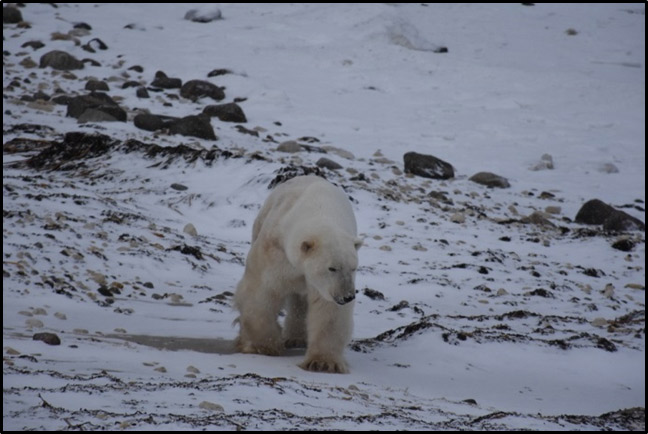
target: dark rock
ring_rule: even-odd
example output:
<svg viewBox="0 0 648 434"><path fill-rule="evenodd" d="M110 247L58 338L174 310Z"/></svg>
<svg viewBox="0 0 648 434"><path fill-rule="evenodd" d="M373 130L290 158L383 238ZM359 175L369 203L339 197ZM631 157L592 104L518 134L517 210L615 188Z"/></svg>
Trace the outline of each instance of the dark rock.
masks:
<svg viewBox="0 0 648 434"><path fill-rule="evenodd" d="M51 67L58 70L75 70L84 68L84 64L73 56L66 52L58 50L54 50L47 53L42 56L41 55L39 67L42 68Z"/></svg>
<svg viewBox="0 0 648 434"><path fill-rule="evenodd" d="M448 205L452 205L454 204L453 200L447 197L447 193L442 191L430 191L432 192L428 193L428 197L432 197L431 198L441 202Z"/></svg>
<svg viewBox="0 0 648 434"><path fill-rule="evenodd" d="M217 8L212 7L205 9L192 9L187 12L184 17L185 20L189 20L193 22L202 23L208 23L213 21L222 19L222 14L221 10Z"/></svg>
<svg viewBox="0 0 648 434"><path fill-rule="evenodd" d="M623 211L614 208L598 199L592 199L584 204L578 212L575 218L575 222L585 224L603 224L603 229L611 231L627 231L638 230L645 231L645 224L640 220L630 215Z"/></svg>
<svg viewBox="0 0 648 434"><path fill-rule="evenodd" d="M127 118L126 112L118 106L118 104L107 94L100 92L91 92L90 94L71 98L68 104L66 116L71 117L78 118L88 109L94 109L105 112L119 121L125 122Z"/></svg>
<svg viewBox="0 0 648 434"><path fill-rule="evenodd" d="M507 179L503 177L490 172L479 172L468 179L472 181L486 186L488 187L507 188L511 187Z"/></svg>
<svg viewBox="0 0 648 434"><path fill-rule="evenodd" d="M107 83L103 81L95 80L92 79L87 81L85 86L85 90L92 91L106 91L106 92L110 90L108 85Z"/></svg>
<svg viewBox="0 0 648 434"><path fill-rule="evenodd" d="M207 75L208 78L234 73L231 70L222 68L220 69L215 69L209 72Z"/></svg>
<svg viewBox="0 0 648 434"><path fill-rule="evenodd" d="M173 189L179 191L184 191L189 190L187 189L189 188L184 185L176 183L173 183L169 186Z"/></svg>
<svg viewBox="0 0 648 434"><path fill-rule="evenodd" d="M182 118L170 124L169 128L170 134L177 134L211 140L218 140L210 123L209 117L202 115L191 115Z"/></svg>
<svg viewBox="0 0 648 434"><path fill-rule="evenodd" d="M181 86L180 95L183 97L195 101L203 97L209 97L217 101L220 101L225 98L225 94L222 88L204 80L190 80Z"/></svg>
<svg viewBox="0 0 648 434"><path fill-rule="evenodd" d="M191 246L184 244L181 246L175 246L166 250L173 251L178 251L183 254L193 256L199 260L203 260L204 258L203 254L198 246Z"/></svg>
<svg viewBox="0 0 648 434"><path fill-rule="evenodd" d="M268 186L268 189L272 189L277 186L293 178L298 176L315 175L320 177L326 179L324 172L318 167L298 166L291 165L278 169L275 173L277 174Z"/></svg>
<svg viewBox="0 0 648 434"><path fill-rule="evenodd" d="M543 288L538 288L534 290L526 293L526 295L543 297L544 298L555 298L552 292Z"/></svg>
<svg viewBox="0 0 648 434"><path fill-rule="evenodd" d="M235 103L225 103L227 104L211 105L207 106L202 112L212 117L218 117L221 121L225 122L229 122L244 123L248 121L243 111L239 105Z"/></svg>
<svg viewBox="0 0 648 434"><path fill-rule="evenodd" d="M67 106L71 100L73 98L67 95L58 95L52 98L52 102L53 102L58 105L63 105Z"/></svg>
<svg viewBox="0 0 648 434"><path fill-rule="evenodd" d="M36 100L40 100L49 101L51 98L51 96L41 91L36 91L38 92L34 93L33 98Z"/></svg>
<svg viewBox="0 0 648 434"><path fill-rule="evenodd" d="M632 240L628 239L622 239L618 240L612 244L612 248L625 252L632 251L635 246L635 244Z"/></svg>
<svg viewBox="0 0 648 434"><path fill-rule="evenodd" d="M448 53L448 48L445 46L438 46L432 50L432 52L437 53Z"/></svg>
<svg viewBox="0 0 648 434"><path fill-rule="evenodd" d="M33 49L35 51L45 46L45 44L40 41L36 40L32 40L24 43L21 46L21 48L25 48L29 47Z"/></svg>
<svg viewBox="0 0 648 434"><path fill-rule="evenodd" d="M109 48L108 47L103 41L98 38L94 38L87 43L82 46L81 48L85 51L87 51L91 53L95 53L97 49L102 50L106 50Z"/></svg>
<svg viewBox="0 0 648 434"><path fill-rule="evenodd" d="M56 334L47 332L43 332L41 333L37 333L33 335L33 340L36 340L41 341L49 345L58 345L62 344L60 339Z"/></svg>
<svg viewBox="0 0 648 434"><path fill-rule="evenodd" d="M115 122L120 120L116 117L120 117L123 111L118 107L105 107L101 109L93 108L89 108L84 111L81 116L77 118L78 123L101 122Z"/></svg>
<svg viewBox="0 0 648 434"><path fill-rule="evenodd" d="M435 179L448 179L454 177L454 169L452 165L431 155L419 154L415 152L409 152L404 155L404 169L406 173L410 173L418 176Z"/></svg>
<svg viewBox="0 0 648 434"><path fill-rule="evenodd" d="M607 218L615 209L611 206L597 199L592 199L583 205L578 212L575 218L575 222L585 224L603 224Z"/></svg>
<svg viewBox="0 0 648 434"><path fill-rule="evenodd" d="M6 6L8 7L3 7L3 24L16 24L23 21L22 15L19 9L15 7L11 6Z"/></svg>
<svg viewBox="0 0 648 434"><path fill-rule="evenodd" d="M82 22L75 22L73 26L74 29L79 29L91 31L92 29L92 28L88 23Z"/></svg>
<svg viewBox="0 0 648 434"><path fill-rule="evenodd" d="M172 78L168 77L165 73L161 71L156 71L155 78L151 84L151 86L160 88L167 89L181 88L182 82L180 78Z"/></svg>
<svg viewBox="0 0 648 434"><path fill-rule="evenodd" d="M325 168L331 170L338 170L343 169L343 166L342 166L338 163L330 159L323 157L316 162L317 167Z"/></svg>
<svg viewBox="0 0 648 434"><path fill-rule="evenodd" d="M401 300L400 302L393 306L388 309L387 310L391 312L396 312L401 310L410 306L408 301L405 300Z"/></svg>
<svg viewBox="0 0 648 434"><path fill-rule="evenodd" d="M623 211L615 209L606 219L603 224L603 229L609 231L617 231L621 232L626 231L645 231L645 224L640 220L630 215Z"/></svg>
<svg viewBox="0 0 648 434"><path fill-rule="evenodd" d="M142 73L144 70L144 68L140 65L135 65L128 68L129 71L131 71L131 70L136 72L138 73Z"/></svg>
<svg viewBox="0 0 648 434"><path fill-rule="evenodd" d="M363 290L363 294L369 298L373 300L385 300L385 297L383 293L379 291L369 288L364 288Z"/></svg>
<svg viewBox="0 0 648 434"><path fill-rule="evenodd" d="M135 116L134 120L134 124L137 128L142 129L148 131L156 131L164 128L168 128L174 122L178 120L178 118L160 115L150 114L146 113L142 113Z"/></svg>
<svg viewBox="0 0 648 434"><path fill-rule="evenodd" d="M241 125L236 125L235 128L239 133L244 134L250 135L255 137L259 137L259 135L258 131L248 129Z"/></svg>
<svg viewBox="0 0 648 434"><path fill-rule="evenodd" d="M125 89L133 87L140 87L141 85L138 81L130 80L128 80L122 84L121 89Z"/></svg>
<svg viewBox="0 0 648 434"><path fill-rule="evenodd" d="M89 64L91 66L96 67L100 67L101 65L102 64L93 59L88 58L84 58L83 60L82 58L82 62L85 66L85 64Z"/></svg>
<svg viewBox="0 0 648 434"><path fill-rule="evenodd" d="M139 87L136 92L136 96L139 98L148 98L150 97L148 92L146 88L144 87Z"/></svg>

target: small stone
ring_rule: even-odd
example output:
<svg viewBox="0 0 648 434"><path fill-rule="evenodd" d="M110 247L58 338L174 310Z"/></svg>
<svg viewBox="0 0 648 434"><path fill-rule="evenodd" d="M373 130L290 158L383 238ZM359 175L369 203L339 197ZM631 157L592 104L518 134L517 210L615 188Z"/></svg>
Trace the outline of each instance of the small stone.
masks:
<svg viewBox="0 0 648 434"><path fill-rule="evenodd" d="M385 297L383 293L379 291L369 288L364 288L363 290L363 294L369 298L373 300L385 300Z"/></svg>
<svg viewBox="0 0 648 434"><path fill-rule="evenodd" d="M343 166L342 166L338 163L330 159L323 157L316 162L316 166L332 170L338 170L343 169Z"/></svg>
<svg viewBox="0 0 648 434"><path fill-rule="evenodd" d="M195 237L199 236L195 227L192 223L188 223L188 225L187 223L183 229L183 232L191 236Z"/></svg>
<svg viewBox="0 0 648 434"><path fill-rule="evenodd" d="M450 217L450 221L454 223L460 224L465 223L466 219L465 215L462 213L459 212L455 213Z"/></svg>
<svg viewBox="0 0 648 434"><path fill-rule="evenodd" d="M165 367L161 366L156 368L153 370L161 373L167 373L167 371Z"/></svg>
<svg viewBox="0 0 648 434"><path fill-rule="evenodd" d="M507 179L503 177L490 172L479 172L469 178L469 180L484 185L488 187L509 188L510 185Z"/></svg>
<svg viewBox="0 0 648 434"><path fill-rule="evenodd" d="M49 345L60 345L61 343L60 339L57 335L53 333L44 332L42 333L37 333L33 335L33 340L39 340Z"/></svg>
<svg viewBox="0 0 648 434"><path fill-rule="evenodd" d="M200 370L197 368L191 365L189 366L188 366L186 370L191 373L196 374L200 373Z"/></svg>
<svg viewBox="0 0 648 434"><path fill-rule="evenodd" d="M221 405L207 401L203 401L199 404L199 408L210 411L219 412L224 412L224 408Z"/></svg>
<svg viewBox="0 0 648 434"><path fill-rule="evenodd" d="M554 164L552 156L548 154L543 154L540 159L540 161L531 167L530 166L530 170L536 171L543 170L553 170L554 168Z"/></svg>
<svg viewBox="0 0 648 434"><path fill-rule="evenodd" d="M43 322L37 319L33 318L30 318L26 320L25 323L28 328L43 328L44 326Z"/></svg>
<svg viewBox="0 0 648 434"><path fill-rule="evenodd" d="M222 19L222 13L220 9L212 6L210 7L204 7L197 9L191 9L185 14L184 19L194 22L201 23L208 23L213 21Z"/></svg>
<svg viewBox="0 0 648 434"><path fill-rule="evenodd" d="M551 227L556 227L552 222L548 220L547 215L540 211L535 211L527 217L520 219L521 222L527 224L533 224L538 226Z"/></svg>
<svg viewBox="0 0 648 434"><path fill-rule="evenodd" d="M296 153L301 151L301 146L297 142L293 140L289 140L289 141L282 142L277 148L276 150L280 152L292 153Z"/></svg>
<svg viewBox="0 0 648 434"><path fill-rule="evenodd" d="M55 312L54 315L57 319L63 320L67 320L67 318L66 314L59 312Z"/></svg>
<svg viewBox="0 0 648 434"><path fill-rule="evenodd" d="M546 213L556 215L561 213L561 207L559 206L548 206L544 209Z"/></svg>
<svg viewBox="0 0 648 434"><path fill-rule="evenodd" d="M608 323L608 322L605 318L599 317L598 317L589 322L591 325L597 327L602 328L607 327Z"/></svg>
<svg viewBox="0 0 648 434"><path fill-rule="evenodd" d="M175 183L173 183L169 186L173 189L179 191L185 191L189 188L181 184Z"/></svg>
<svg viewBox="0 0 648 434"><path fill-rule="evenodd" d="M635 242L627 238L622 238L612 243L612 248L625 252L632 251L635 246Z"/></svg>

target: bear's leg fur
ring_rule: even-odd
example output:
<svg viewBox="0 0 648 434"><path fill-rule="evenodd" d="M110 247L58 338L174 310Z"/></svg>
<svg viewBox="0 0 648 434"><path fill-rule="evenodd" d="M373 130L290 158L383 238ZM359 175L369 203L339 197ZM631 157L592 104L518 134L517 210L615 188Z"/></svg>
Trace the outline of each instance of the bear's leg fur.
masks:
<svg viewBox="0 0 648 434"><path fill-rule="evenodd" d="M314 290L310 290L308 298L307 331L307 350L305 359L299 366L306 370L333 373L349 373L347 364L343 357L343 352L350 339L353 326L353 301L342 306L325 300Z"/></svg>
<svg viewBox="0 0 648 434"><path fill-rule="evenodd" d="M283 336L286 348L301 348L306 347L307 338L306 329L306 321L308 306L306 296L301 294L291 294L286 299L286 311L287 315L284 323Z"/></svg>
<svg viewBox="0 0 648 434"><path fill-rule="evenodd" d="M272 355L280 355L285 348L281 333L281 329L277 321L277 317L281 308L282 300L275 295L274 291L263 288L260 280L248 275L247 270L238 286L235 296L235 304L240 313L238 320L240 327L239 335L236 341L236 348L239 352Z"/></svg>

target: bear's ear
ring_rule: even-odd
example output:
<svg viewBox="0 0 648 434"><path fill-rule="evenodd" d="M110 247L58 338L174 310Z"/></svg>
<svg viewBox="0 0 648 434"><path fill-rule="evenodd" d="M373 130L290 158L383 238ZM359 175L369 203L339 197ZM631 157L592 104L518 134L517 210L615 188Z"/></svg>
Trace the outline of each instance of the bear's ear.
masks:
<svg viewBox="0 0 648 434"><path fill-rule="evenodd" d="M356 250L360 250L359 249L363 244L363 239L359 238L356 238L354 241L354 246Z"/></svg>
<svg viewBox="0 0 648 434"><path fill-rule="evenodd" d="M314 248L315 246L315 242L313 241L303 241L301 245L301 249L302 253L307 254L311 252Z"/></svg>

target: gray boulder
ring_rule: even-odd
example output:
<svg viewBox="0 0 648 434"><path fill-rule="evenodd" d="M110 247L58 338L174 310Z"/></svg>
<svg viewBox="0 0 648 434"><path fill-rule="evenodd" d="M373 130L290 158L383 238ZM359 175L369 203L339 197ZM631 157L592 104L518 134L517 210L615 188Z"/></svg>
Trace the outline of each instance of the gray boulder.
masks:
<svg viewBox="0 0 648 434"><path fill-rule="evenodd" d="M23 19L20 10L17 8L12 6L3 7L3 24L16 24L24 20Z"/></svg>
<svg viewBox="0 0 648 434"><path fill-rule="evenodd" d="M204 80L190 80L181 87L180 94L183 97L195 101L203 97L210 97L216 101L220 101L225 98L225 94L222 88Z"/></svg>
<svg viewBox="0 0 648 434"><path fill-rule="evenodd" d="M151 82L151 86L159 88L168 89L181 88L182 82L180 78L173 78L169 77L162 71L157 71L155 75L155 79Z"/></svg>
<svg viewBox="0 0 648 434"><path fill-rule="evenodd" d="M41 56L39 67L42 68L51 67L58 70L76 70L84 68L84 64L73 56L66 52L58 50L53 50Z"/></svg>
<svg viewBox="0 0 648 434"><path fill-rule="evenodd" d="M235 103L225 103L227 104L211 105L207 106L202 112L212 117L218 117L221 121L225 122L229 122L244 123L248 121L243 111L239 105Z"/></svg>
<svg viewBox="0 0 648 434"><path fill-rule="evenodd" d="M586 202L579 210L575 218L575 222L585 224L595 225L602 224L605 230L614 231L627 231L638 230L645 231L645 223L640 220L597 199L593 199Z"/></svg>
<svg viewBox="0 0 648 434"><path fill-rule="evenodd" d="M116 119L114 120L125 122L127 118L126 112L108 95L102 92L91 92L90 94L74 97L70 99L67 105L67 112L66 116L79 119L87 109L92 109L104 112ZM94 113L90 119L99 119Z"/></svg>
<svg viewBox="0 0 648 434"><path fill-rule="evenodd" d="M468 179L472 181L484 185L488 187L505 188L509 188L510 185L507 179L503 177L490 172L479 172Z"/></svg>
<svg viewBox="0 0 648 434"><path fill-rule="evenodd" d="M170 134L179 134L185 136L195 137L210 140L218 140L211 125L209 116L202 115L192 115L184 117L170 124L169 128Z"/></svg>

